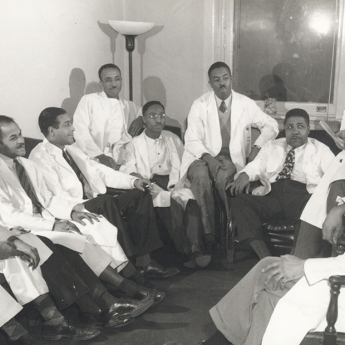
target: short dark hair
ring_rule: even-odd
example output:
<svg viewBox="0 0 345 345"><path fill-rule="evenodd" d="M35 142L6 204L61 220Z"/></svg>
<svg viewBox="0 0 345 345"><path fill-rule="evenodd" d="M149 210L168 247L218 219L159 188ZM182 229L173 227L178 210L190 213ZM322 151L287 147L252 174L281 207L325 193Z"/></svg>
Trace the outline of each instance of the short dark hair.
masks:
<svg viewBox="0 0 345 345"><path fill-rule="evenodd" d="M309 115L304 109L296 108L295 108L290 110L286 113L284 120L284 125L286 124L287 120L291 117L300 117L304 118L308 126L310 122Z"/></svg>
<svg viewBox="0 0 345 345"><path fill-rule="evenodd" d="M230 77L231 75L231 70L229 66L225 63L220 61L213 63L210 67L208 71L208 75L209 79L211 79L211 75L212 71L218 68L225 68L229 71Z"/></svg>
<svg viewBox="0 0 345 345"><path fill-rule="evenodd" d="M0 115L0 142L2 139L2 132L1 128L3 124L4 125L12 123L16 123L14 119L5 115Z"/></svg>
<svg viewBox="0 0 345 345"><path fill-rule="evenodd" d="M148 111L149 107L154 106L152 105L157 105L161 106L164 110L165 112L165 108L161 102L157 101L153 100L155 101L150 101L145 104L142 109L142 113L144 117L146 115L144 114Z"/></svg>
<svg viewBox="0 0 345 345"><path fill-rule="evenodd" d="M109 64L106 64L100 67L99 71L98 72L99 79L101 80L101 75L103 71L103 70L111 68L113 69L117 69L120 73L121 75L121 71L120 68L116 65L112 63L107 63Z"/></svg>
<svg viewBox="0 0 345 345"><path fill-rule="evenodd" d="M64 109L56 107L49 107L45 109L40 113L38 121L39 127L42 133L45 137L48 135L48 128L51 127L55 128L59 128L59 124L58 123L57 118L59 115L63 115L67 113Z"/></svg>

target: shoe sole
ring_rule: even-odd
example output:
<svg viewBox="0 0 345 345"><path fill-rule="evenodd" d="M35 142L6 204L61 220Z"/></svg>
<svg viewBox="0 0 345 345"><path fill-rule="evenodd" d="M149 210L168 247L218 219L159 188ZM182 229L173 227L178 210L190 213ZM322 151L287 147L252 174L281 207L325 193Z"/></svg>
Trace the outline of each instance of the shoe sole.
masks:
<svg viewBox="0 0 345 345"><path fill-rule="evenodd" d="M156 306L162 302L166 295L165 291L164 293L160 298L155 301L154 302L151 308Z"/></svg>
<svg viewBox="0 0 345 345"><path fill-rule="evenodd" d="M142 305L132 312L128 313L129 316L133 317L137 317L144 313L145 312L151 307L154 305L154 299L152 298L147 298L143 300L140 302L147 301L147 302L142 304Z"/></svg>
<svg viewBox="0 0 345 345"><path fill-rule="evenodd" d="M92 339L96 337L100 334L100 330L96 330L98 331L96 332L91 335L86 336L82 337L79 337L64 335L48 336L42 335L42 338L45 340L49 340L53 341L58 340L62 338L66 338L75 340L76 341L81 341L88 340Z"/></svg>
<svg viewBox="0 0 345 345"><path fill-rule="evenodd" d="M124 327L132 323L133 321L134 323L134 318L130 318L130 319L123 320L119 319L120 323L116 323L115 319L113 323L110 323L106 325L103 326L106 328L119 328Z"/></svg>
<svg viewBox="0 0 345 345"><path fill-rule="evenodd" d="M211 260L211 255L206 254L201 256L200 256L195 259L195 264L196 268L204 268L210 264Z"/></svg>

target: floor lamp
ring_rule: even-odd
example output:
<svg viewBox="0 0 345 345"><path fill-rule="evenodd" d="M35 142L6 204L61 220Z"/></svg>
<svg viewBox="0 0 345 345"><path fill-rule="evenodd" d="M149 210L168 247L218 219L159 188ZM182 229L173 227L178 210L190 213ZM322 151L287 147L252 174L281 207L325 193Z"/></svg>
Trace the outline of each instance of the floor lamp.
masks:
<svg viewBox="0 0 345 345"><path fill-rule="evenodd" d="M126 42L125 46L129 54L129 97L132 102L133 100L133 86L132 65L132 53L135 48L135 37L139 35L143 34L152 29L154 25L154 23L147 22L143 22L123 21L109 20L108 22L111 27L116 31L121 34L125 36Z"/></svg>

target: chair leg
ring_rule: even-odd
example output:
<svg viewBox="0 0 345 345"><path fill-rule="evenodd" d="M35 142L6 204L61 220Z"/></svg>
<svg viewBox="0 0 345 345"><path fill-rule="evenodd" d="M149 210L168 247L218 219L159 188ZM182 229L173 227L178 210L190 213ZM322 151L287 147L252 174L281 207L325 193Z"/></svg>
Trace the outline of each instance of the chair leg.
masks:
<svg viewBox="0 0 345 345"><path fill-rule="evenodd" d="M226 244L227 262L228 262L232 264L235 263L235 225L233 221L230 216L227 222L226 231Z"/></svg>

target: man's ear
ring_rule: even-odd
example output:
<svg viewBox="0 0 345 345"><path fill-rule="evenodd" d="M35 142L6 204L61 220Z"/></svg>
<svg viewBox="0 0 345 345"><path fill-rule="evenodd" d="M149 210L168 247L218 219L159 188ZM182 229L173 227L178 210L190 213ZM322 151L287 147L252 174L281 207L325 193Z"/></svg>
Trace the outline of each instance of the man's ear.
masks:
<svg viewBox="0 0 345 345"><path fill-rule="evenodd" d="M54 128L51 126L49 126L48 129L48 135L54 135Z"/></svg>

